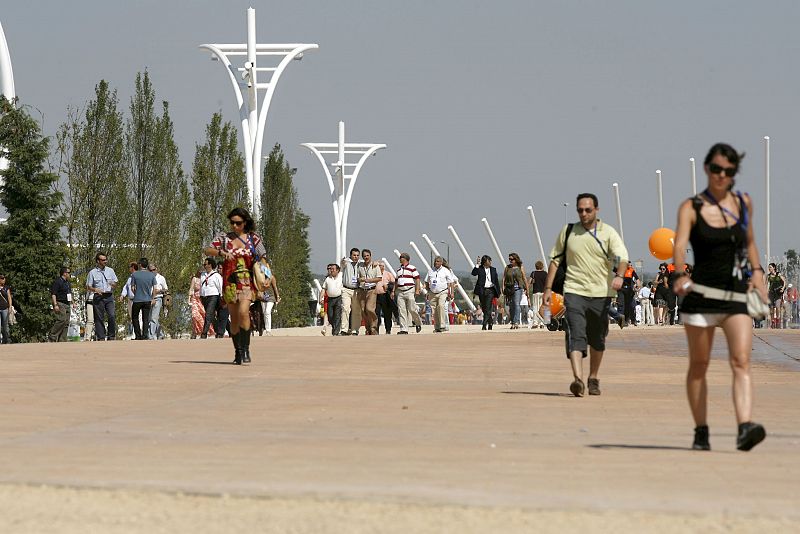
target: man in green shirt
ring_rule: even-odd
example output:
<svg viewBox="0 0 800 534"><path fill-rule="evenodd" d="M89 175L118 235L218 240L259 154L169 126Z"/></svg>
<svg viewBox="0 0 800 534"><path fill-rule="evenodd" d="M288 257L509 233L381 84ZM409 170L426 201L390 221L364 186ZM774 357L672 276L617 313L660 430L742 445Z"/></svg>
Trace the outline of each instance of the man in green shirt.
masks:
<svg viewBox="0 0 800 534"><path fill-rule="evenodd" d="M577 196L577 211L581 222L573 224L567 238L567 225L562 229L550 254L551 258L543 299L544 306L550 306L552 298L552 285L560 262L566 260L567 269L564 285L564 304L566 308L566 320L567 356L571 362L574 379L570 386L571 394L582 398L584 390L582 359L590 352L590 371L588 381L588 391L590 395L601 395L597 376L604 352L609 321L608 314L611 299L621 287L623 282L622 273L617 274L617 270L627 264L628 253L622 240L616 230L598 218L598 198L592 193L583 193Z"/></svg>

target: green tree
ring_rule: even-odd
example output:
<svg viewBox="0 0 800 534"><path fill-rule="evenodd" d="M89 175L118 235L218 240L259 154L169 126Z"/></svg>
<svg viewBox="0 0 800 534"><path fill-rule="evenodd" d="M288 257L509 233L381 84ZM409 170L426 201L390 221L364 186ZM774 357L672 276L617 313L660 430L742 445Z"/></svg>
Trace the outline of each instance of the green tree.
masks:
<svg viewBox="0 0 800 534"><path fill-rule="evenodd" d="M264 172L263 181L260 219L258 223L259 230L264 239L273 270L276 276L282 300L279 310L273 320L276 326L286 327L307 326L309 317L308 302L312 277L308 264L310 249L308 238L309 217L300 210L293 178L296 170L290 167L283 154L280 145L276 144L270 153Z"/></svg>
<svg viewBox="0 0 800 534"><path fill-rule="evenodd" d="M130 241L130 211L126 202L127 172L124 155L124 126L122 114L119 110L116 91L110 91L108 83L102 79L95 88L95 98L89 101L83 113L73 110L69 110L67 121L60 126L57 136L58 148L58 170L66 190L60 211L65 221L65 230L67 241L70 245L70 259L77 272L82 273L94 266L94 256L97 250L102 248L108 255L111 264L116 265L118 259L126 260L129 254L124 250L118 255L118 250Z"/></svg>
<svg viewBox="0 0 800 534"><path fill-rule="evenodd" d="M24 108L16 107L4 97L0 97L0 155L8 159L9 167L0 173L4 181L0 189L0 198L8 213L8 220L0 229L0 269L7 275L7 283L12 289L13 299L24 313L20 316L19 327L12 329L12 338L17 341L37 341L44 340L53 320L48 310L50 286L67 259L66 247L60 233L61 221L57 212L62 196L55 188L59 176L44 169L49 153L49 139L42 136L40 127Z"/></svg>
<svg viewBox="0 0 800 534"><path fill-rule="evenodd" d="M227 215L233 207L242 206L249 208L244 160L237 146L237 130L230 122L222 123L222 113L215 113L206 128L206 138L204 143L196 145L196 150L192 172L192 207L189 219L189 236L188 241L196 257L201 257L202 249L218 231L227 229Z"/></svg>
<svg viewBox="0 0 800 534"><path fill-rule="evenodd" d="M786 270L787 282L796 283L797 279L800 269L800 258L797 253L794 249L790 249L785 252L786 261L787 259Z"/></svg>
<svg viewBox="0 0 800 534"><path fill-rule="evenodd" d="M188 181L184 173L174 138L174 126L170 116L168 102L163 101L160 115L156 114L155 106L156 94L149 75L146 71L136 75L134 95L131 99L129 115L126 126L125 145L130 179L128 185L128 202L131 207L132 242L126 262L142 257L147 257L158 266L160 272L166 279L175 298L171 312L162 316L162 327L169 333L176 334L185 329L184 318L179 312L184 306L184 294L195 265L187 241L188 231L187 216L190 200Z"/></svg>

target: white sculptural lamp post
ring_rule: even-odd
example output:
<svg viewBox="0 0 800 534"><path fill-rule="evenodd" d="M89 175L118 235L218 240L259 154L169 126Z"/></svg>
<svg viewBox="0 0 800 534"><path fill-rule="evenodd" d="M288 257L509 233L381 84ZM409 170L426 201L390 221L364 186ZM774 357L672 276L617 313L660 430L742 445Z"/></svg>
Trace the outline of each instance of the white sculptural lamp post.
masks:
<svg viewBox="0 0 800 534"><path fill-rule="evenodd" d="M256 39L255 9L247 8L247 42L243 44L204 44L199 47L208 50L213 54L212 59L221 61L227 70L236 97L241 120L245 154L248 191L254 214L257 218L260 211L261 195L261 157L264 131L268 112L275 88L283 72L291 61L301 59L305 51L319 48L317 44L257 44ZM258 67L259 56L267 62L272 59L270 66ZM240 57L244 60L240 66L233 65L230 59ZM259 107L259 91L265 91ZM265 75L266 81L259 81L260 74ZM246 91L246 99L243 94L243 87Z"/></svg>
<svg viewBox="0 0 800 534"><path fill-rule="evenodd" d="M3 31L2 24L0 24L0 94L4 95L10 102L15 98L15 91L12 66L8 46ZM0 170L4 170L8 167L8 163L4 158L0 158ZM0 185L4 181L0 178Z"/></svg>
<svg viewBox="0 0 800 534"><path fill-rule="evenodd" d="M476 309L472 301L472 300L461 285L459 280L456 277L456 288L460 295L464 299L471 311L475 311ZM436 256L441 257L440 253L436 247L426 234L422 234L423 239L425 240L429 247ZM452 273L452 268L448 266L451 270Z"/></svg>
<svg viewBox="0 0 800 534"><path fill-rule="evenodd" d="M349 209L354 188L360 172L367 158L378 150L386 148L387 144L351 143L345 143L345 122L339 121L339 138L338 143L304 143L300 145L307 148L316 156L323 168L329 187L334 217L335 245L335 256L337 260L347 256L346 244ZM331 159L336 158L333 162L328 163L326 157Z"/></svg>

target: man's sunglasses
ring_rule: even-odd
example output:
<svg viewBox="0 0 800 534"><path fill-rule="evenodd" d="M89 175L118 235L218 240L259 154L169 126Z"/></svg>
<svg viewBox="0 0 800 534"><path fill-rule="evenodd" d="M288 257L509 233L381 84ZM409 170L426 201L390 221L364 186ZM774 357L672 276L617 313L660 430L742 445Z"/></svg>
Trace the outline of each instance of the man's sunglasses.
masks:
<svg viewBox="0 0 800 534"><path fill-rule="evenodd" d="M710 172L713 174L720 174L732 178L733 178L739 170L735 167L730 167L726 168L721 166L714 163L709 163L708 167Z"/></svg>
<svg viewBox="0 0 800 534"><path fill-rule="evenodd" d="M582 214L580 213L585 213L589 214L593 212L595 210L592 208L577 208L577 213Z"/></svg>

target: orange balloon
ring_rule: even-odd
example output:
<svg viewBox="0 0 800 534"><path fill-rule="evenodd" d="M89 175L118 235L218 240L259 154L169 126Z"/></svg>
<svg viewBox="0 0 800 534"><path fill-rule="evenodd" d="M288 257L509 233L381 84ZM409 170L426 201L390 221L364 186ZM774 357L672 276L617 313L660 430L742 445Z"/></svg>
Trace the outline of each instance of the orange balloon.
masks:
<svg viewBox="0 0 800 534"><path fill-rule="evenodd" d="M654 257L660 260L666 260L672 258L674 253L674 247L675 233L672 229L663 227L654 230L649 239L649 250Z"/></svg>
<svg viewBox="0 0 800 534"><path fill-rule="evenodd" d="M564 297L561 295L556 293L552 293L551 300L551 315L556 316L564 307Z"/></svg>

